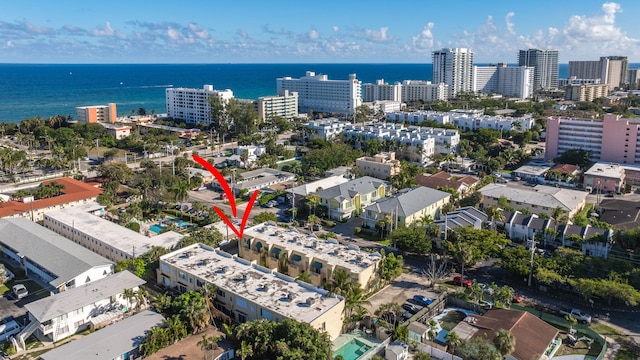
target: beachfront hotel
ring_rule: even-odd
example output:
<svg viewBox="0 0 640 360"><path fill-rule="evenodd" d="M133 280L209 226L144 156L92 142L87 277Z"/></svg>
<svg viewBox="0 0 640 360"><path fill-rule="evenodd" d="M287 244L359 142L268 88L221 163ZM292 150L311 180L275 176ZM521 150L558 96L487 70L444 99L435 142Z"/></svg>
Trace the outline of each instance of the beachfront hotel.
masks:
<svg viewBox="0 0 640 360"><path fill-rule="evenodd" d="M283 90L275 96L265 96L258 99L256 103L259 120L263 121L265 120L269 120L275 117L281 117L288 120L294 119L298 114L298 94L295 92L291 92L287 90Z"/></svg>
<svg viewBox="0 0 640 360"><path fill-rule="evenodd" d="M300 78L283 77L275 79L278 93L285 90L298 93L298 112L303 113L311 111L318 113L336 113L348 115L354 115L358 106L362 105L361 92L361 82L356 78L356 74L350 74L348 80L329 80L327 75L315 74L315 72L307 71L305 76Z"/></svg>
<svg viewBox="0 0 640 360"><path fill-rule="evenodd" d="M338 243L335 239L322 240L313 235L304 234L292 229L281 228L271 223L262 223L245 230L243 238L239 244L238 255L245 259L258 262L270 269L275 269L292 277L297 277L303 272L309 272L311 283L316 286L321 286L332 278L333 273L338 269L342 269L348 274L352 281L357 282L362 288L366 288L370 280L374 277L381 258L381 254L364 252L354 245L346 246Z"/></svg>
<svg viewBox="0 0 640 360"><path fill-rule="evenodd" d="M225 103L234 97L233 93L230 89L222 90L214 90L213 85L204 85L202 89L192 88L166 88L166 93L167 115L172 118L185 120L188 123L200 123L209 124L213 120L211 117L211 107L208 99L212 96L220 97Z"/></svg>
<svg viewBox="0 0 640 360"><path fill-rule="evenodd" d="M114 262L135 258L149 251L154 245L169 249L176 247L184 236L173 231L169 231L155 236L149 237L110 221L102 217L106 211L103 205L96 202L92 202L79 206L44 213L44 226L49 229L82 246Z"/></svg>
<svg viewBox="0 0 640 360"><path fill-rule="evenodd" d="M214 301L216 307L239 323L261 319L276 321L291 319L308 323L316 329L327 332L332 341L340 335L343 321L344 298L331 294L327 291L258 265L253 261L246 260L202 244L194 244L160 257L157 278L158 283L169 288L174 288L182 293L192 290L196 290L208 284L217 286L217 295Z"/></svg>

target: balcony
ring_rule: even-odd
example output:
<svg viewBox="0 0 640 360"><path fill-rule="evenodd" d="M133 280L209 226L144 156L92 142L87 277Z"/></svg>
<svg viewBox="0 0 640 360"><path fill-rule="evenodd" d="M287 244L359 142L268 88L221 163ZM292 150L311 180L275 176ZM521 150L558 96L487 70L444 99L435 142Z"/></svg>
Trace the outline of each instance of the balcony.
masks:
<svg viewBox="0 0 640 360"><path fill-rule="evenodd" d="M41 324L39 328L41 332L45 335L46 335L52 332L53 328L53 324L43 325Z"/></svg>

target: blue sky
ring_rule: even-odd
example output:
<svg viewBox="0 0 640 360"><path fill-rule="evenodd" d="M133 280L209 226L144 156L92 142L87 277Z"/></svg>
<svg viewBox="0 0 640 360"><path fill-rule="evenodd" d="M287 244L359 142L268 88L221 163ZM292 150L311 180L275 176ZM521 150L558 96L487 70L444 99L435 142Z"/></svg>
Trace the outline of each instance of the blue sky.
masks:
<svg viewBox="0 0 640 360"><path fill-rule="evenodd" d="M587 0L494 0L488 1L470 0L448 1L408 0L385 1L373 0L274 1L164 0L112 0L108 1L44 0L0 0L0 63L362 63L431 63L431 50L447 47L469 47L475 52L475 63L516 62L518 50L535 47L558 49L562 64L572 60L595 60L604 55L627 55L631 62L640 62L640 28L637 23L640 12L640 0L610 2Z"/></svg>

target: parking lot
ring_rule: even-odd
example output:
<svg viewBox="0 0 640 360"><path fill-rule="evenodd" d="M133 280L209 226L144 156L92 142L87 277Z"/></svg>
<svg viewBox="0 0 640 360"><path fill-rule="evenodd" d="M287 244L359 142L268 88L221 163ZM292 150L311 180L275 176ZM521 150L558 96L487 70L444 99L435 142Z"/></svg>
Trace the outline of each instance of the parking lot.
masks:
<svg viewBox="0 0 640 360"><path fill-rule="evenodd" d="M410 273L403 273L389 285L377 293L369 299L370 304L365 307L373 314L382 304L395 303L402 305L405 303L415 295L422 295L433 300L440 294L424 285L428 282L424 278L413 272Z"/></svg>

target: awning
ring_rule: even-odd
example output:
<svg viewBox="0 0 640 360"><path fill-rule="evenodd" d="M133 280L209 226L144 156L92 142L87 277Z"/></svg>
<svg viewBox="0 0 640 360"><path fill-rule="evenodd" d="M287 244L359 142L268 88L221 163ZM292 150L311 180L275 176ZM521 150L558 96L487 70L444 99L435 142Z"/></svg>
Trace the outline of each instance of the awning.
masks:
<svg viewBox="0 0 640 360"><path fill-rule="evenodd" d="M301 259L301 255L297 254L293 254L291 257L292 260L295 261L300 261Z"/></svg>
<svg viewBox="0 0 640 360"><path fill-rule="evenodd" d="M263 246L261 242L256 242L256 245L255 246L257 250L260 250L262 247Z"/></svg>
<svg viewBox="0 0 640 360"><path fill-rule="evenodd" d="M274 247L272 250L272 251L274 254L278 254L282 251L280 250L282 249Z"/></svg>
<svg viewBox="0 0 640 360"><path fill-rule="evenodd" d="M315 262L311 265L315 268L321 269L323 266L323 264L319 262Z"/></svg>

